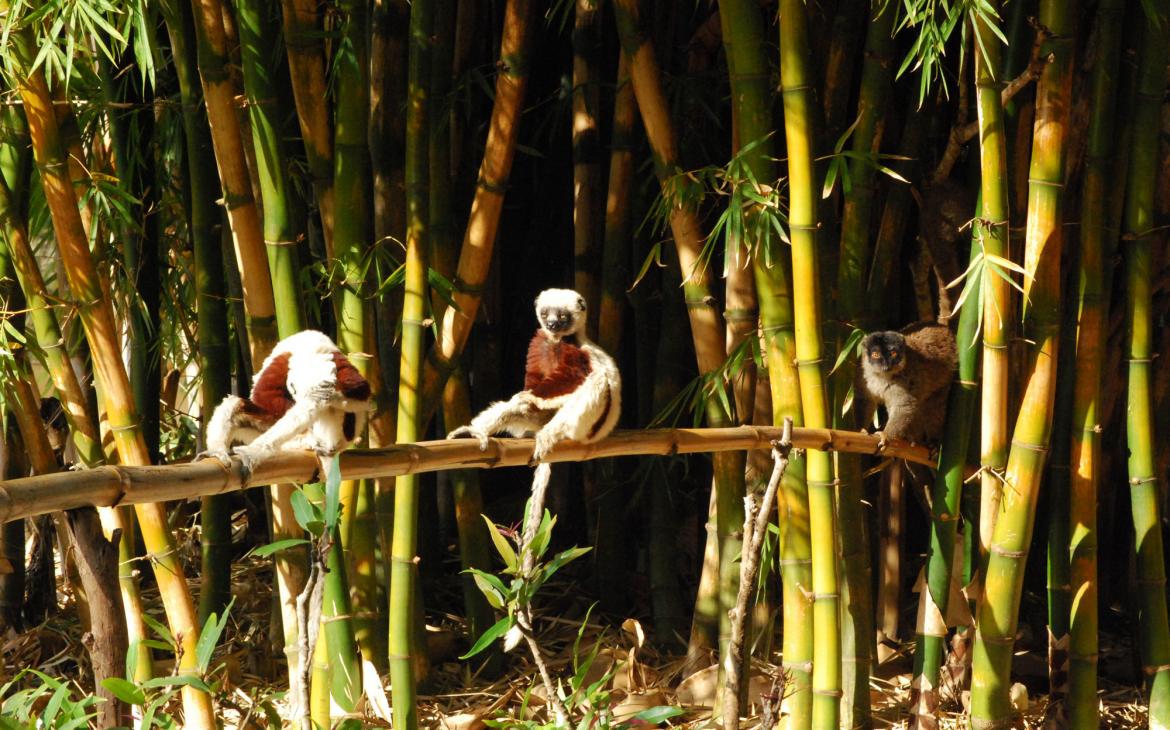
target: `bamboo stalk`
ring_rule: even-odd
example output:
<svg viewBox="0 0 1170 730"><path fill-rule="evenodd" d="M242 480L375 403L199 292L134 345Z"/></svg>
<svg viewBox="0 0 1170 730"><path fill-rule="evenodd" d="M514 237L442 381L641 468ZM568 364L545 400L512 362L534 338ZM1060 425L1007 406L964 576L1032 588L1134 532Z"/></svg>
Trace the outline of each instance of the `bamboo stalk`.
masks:
<svg viewBox="0 0 1170 730"><path fill-rule="evenodd" d="M633 175L633 140L637 111L629 70L629 59L625 53L619 51L611 135L609 172L606 204L600 304L597 318L599 325L597 342L606 352L617 353L621 345L624 326L625 292L629 282L629 255L631 247L630 227L631 223L630 197Z"/></svg>
<svg viewBox="0 0 1170 730"><path fill-rule="evenodd" d="M42 72L22 70L18 81L46 199L51 212L60 255L90 347L95 373L103 394L108 418L122 464L150 464L134 408L128 378L122 363L117 330L110 301L103 296L103 287L88 246L62 147L52 100ZM180 643L179 668L185 672L194 672L199 631L191 598L162 505L144 504L137 509L138 521L153 564L172 633ZM194 728L212 728L215 724L210 695L191 686L184 686L182 692L187 726ZM13 58L19 69L29 69L34 56L27 30L20 29L10 35ZM0 0L0 10L9 11L9 3Z"/></svg>
<svg viewBox="0 0 1170 730"><path fill-rule="evenodd" d="M819 188L815 181L813 150L814 143L809 41L806 10L800 0L780 0L781 89L783 93L790 193L789 223L792 245L795 340L804 422L815 428L829 424L822 366L821 303L816 234L818 224L817 207ZM807 454L807 476L811 543L814 635L812 727L835 727L839 724L842 680L838 569L836 552L837 536L834 471L831 457L822 451Z"/></svg>
<svg viewBox="0 0 1170 730"><path fill-rule="evenodd" d="M264 237L246 162L246 155L234 101L235 93L229 73L228 39L224 26L224 12L220 0L191 0L196 30L198 65L203 94L224 201L242 283L248 335L252 361L257 367L276 343L275 305ZM168 3L163 7L169 26L177 20L176 10Z"/></svg>
<svg viewBox="0 0 1170 730"><path fill-rule="evenodd" d="M574 288L586 299L588 311L597 311L600 300L603 231L602 227L601 148L598 116L600 112L600 83L599 56L601 41L601 17L599 0L575 0L572 74L572 133L574 208ZM596 342L601 319L595 316L588 320L588 336Z"/></svg>
<svg viewBox="0 0 1170 730"><path fill-rule="evenodd" d="M311 452L278 455L261 463L249 479L244 481L238 460L227 468L212 460L157 466L105 466L80 472L0 482L0 522L87 505L141 504L223 493L278 482L307 483L320 480L318 459ZM345 480L395 476L464 468L494 468L528 465L534 445L533 439L492 438L487 451L480 451L475 441L462 439L414 442L376 450L349 449L340 456L341 473ZM547 455L548 462L566 462L639 455L667 455L763 449L781 436L780 427L743 426L726 428L619 430L604 440L590 444L562 443ZM792 433L793 447L807 451L876 454L880 444L878 436L852 431L796 427ZM933 464L927 448L891 440L881 454L926 465Z"/></svg>
<svg viewBox="0 0 1170 730"><path fill-rule="evenodd" d="M1008 722L1012 711L1009 699L1011 661L1022 589L1024 564L1031 540L1044 461L1051 438L1060 327L1060 264L1063 239L1062 222L1065 138L1072 70L1075 14L1066 2L1042 0L1040 8L1041 23L1053 33L1046 41L1046 49L1055 59L1046 66L1038 86L1028 200L1025 260L1025 328L1032 347L1032 365L1020 405L1004 478L1001 510L996 520L989 551L984 595L978 609L976 642L973 654L971 720L973 727Z"/></svg>
<svg viewBox="0 0 1170 730"><path fill-rule="evenodd" d="M435 5L429 0L413 0L410 18L406 147L407 233L397 429L397 443L402 444L416 442L420 434L419 387L424 349L429 234L428 227L429 96L431 52L430 39L434 24ZM418 591L418 546L419 482L417 474L409 474L397 479L394 492L394 521L391 551L391 568L389 598L389 659L393 704L394 726L403 730L413 730L418 727L415 663L419 649L415 622L416 608L422 606Z"/></svg>
<svg viewBox="0 0 1170 730"><path fill-rule="evenodd" d="M977 333L982 312L979 292L975 292L960 311L956 340L959 350L959 372L948 398L946 427L931 495L931 517L930 546L926 569L927 583L919 597L919 614L910 710L914 718L914 727L920 730L937 727L941 667L946 650L947 625L946 620L952 583L957 578L953 575L954 553L962 499L964 474L978 395L979 344ZM973 240L971 248L972 259L980 254L978 243Z"/></svg>
<svg viewBox="0 0 1170 730"><path fill-rule="evenodd" d="M534 9L531 0L509 0L505 9L494 103L474 200L465 233L455 277L456 288L452 295L455 306L446 308L442 314L436 342L425 358L421 383L419 428L424 429L440 400L445 380L456 365L476 317L491 260L506 189L514 155L528 75L529 32Z"/></svg>
<svg viewBox="0 0 1170 730"><path fill-rule="evenodd" d="M372 239L370 195L372 181L369 145L370 99L368 25L368 10L365 2L341 2L343 37L332 60L336 90L334 111L333 180L336 197L344 202L345 214L334 219L332 264L343 274L339 287L333 294L338 344L365 378L372 378L372 356L367 346L371 339L366 324L371 321L367 269ZM379 614L372 570L375 563L376 525L359 514L360 491L364 488L357 480L344 480L340 486L342 507L339 542L333 546L328 560L331 568L324 577L327 603L345 587L346 611L353 610L358 642L365 657L373 663L382 630L374 621ZM336 636L329 639L330 663L335 673L334 688L338 677L360 674L360 668L349 651L353 640ZM332 549L344 552L346 575L334 574ZM353 605L349 605L351 588ZM362 566L361 578L356 572Z"/></svg>
<svg viewBox="0 0 1170 730"><path fill-rule="evenodd" d="M333 182L333 145L326 94L324 46L318 14L319 4L313 0L281 0L283 36L288 58L289 72L300 129L319 213L328 256L333 257L334 199Z"/></svg>
<svg viewBox="0 0 1170 730"><path fill-rule="evenodd" d="M1097 689L1098 637L1097 514L1100 461L1100 402L1105 341L1106 293L1111 276L1112 236L1106 225L1111 153L1114 149L1116 89L1124 2L1120 0L1106 0L1097 7L1095 62L1092 74L1092 111L1081 201L1080 253L1077 264L1078 310L1075 378L1071 434L1069 528L1071 614L1070 619L1068 713L1069 728L1092 730L1099 726Z"/></svg>
<svg viewBox="0 0 1170 730"><path fill-rule="evenodd" d="M981 462L980 542L982 560L986 562L1003 487L1002 476L1008 456L1008 323L1010 315L1009 284L1001 277L988 273L984 278L983 299L983 347L981 403ZM981 167L981 198L983 203L982 246L985 254L1005 258L1009 256L1009 227L1010 211L1008 199L1007 155L1000 88L1003 82L995 76L1000 65L1000 42L988 27L976 23L975 60ZM1000 3L992 1L990 9L997 9Z"/></svg>
<svg viewBox="0 0 1170 730"><path fill-rule="evenodd" d="M1152 312L1151 239L1158 235L1154 207L1160 110L1166 85L1167 41L1165 29L1170 16L1170 2L1159 0L1146 6L1153 16L1143 23L1136 104L1131 117L1133 128L1124 220L1121 240L1125 259L1128 371L1126 434L1129 451L1128 470L1136 555L1138 621L1142 663L1149 696L1149 727L1170 728L1170 628L1167 617L1166 584L1161 519L1162 502L1154 459L1155 436L1151 408Z"/></svg>
<svg viewBox="0 0 1170 730"><path fill-rule="evenodd" d="M714 458L714 487L716 491L716 535L719 545L719 567L720 605L713 616L697 603L689 653L693 657L714 646L714 632L717 625L723 649L730 629L725 609L730 609L735 603L737 573L733 562L740 552L739 531L743 522L743 454L720 454ZM616 0L615 13L623 49L629 56L633 90L655 160L655 169L661 185L666 185L677 166L676 138L653 44L641 30L636 0ZM669 218L682 273L684 294L699 371L703 374L714 372L725 360L724 331L711 289L709 273L699 258L705 242L701 222L692 204L673 205ZM728 414L724 413L715 396L707 401L706 418L709 425L718 427L728 424Z"/></svg>

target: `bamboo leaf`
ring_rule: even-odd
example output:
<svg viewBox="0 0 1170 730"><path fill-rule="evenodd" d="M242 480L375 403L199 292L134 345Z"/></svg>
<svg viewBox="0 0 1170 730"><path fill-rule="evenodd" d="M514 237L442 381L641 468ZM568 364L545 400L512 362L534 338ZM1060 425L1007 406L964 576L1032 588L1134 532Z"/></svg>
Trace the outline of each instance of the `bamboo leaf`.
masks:
<svg viewBox="0 0 1170 730"><path fill-rule="evenodd" d="M266 557L280 551L301 545L311 544L309 540L301 538L288 538L254 548L249 553L258 557Z"/></svg>
<svg viewBox="0 0 1170 730"><path fill-rule="evenodd" d="M829 374L831 376L840 368L843 363L856 354L856 349L864 337L866 333L858 328L854 328L843 345L839 353L834 365Z"/></svg>
<svg viewBox="0 0 1170 730"><path fill-rule="evenodd" d="M512 626L514 619L510 614L501 619L483 633L467 653L459 657L463 661L481 652L497 639L504 635Z"/></svg>
<svg viewBox="0 0 1170 730"><path fill-rule="evenodd" d="M145 704L146 700L145 694L141 688L125 679L118 677L108 677L102 681L102 686L111 692L116 697L123 702L133 705L140 706Z"/></svg>
<svg viewBox="0 0 1170 730"><path fill-rule="evenodd" d="M501 609L505 607L507 590L498 577L481 570L470 568L463 572L470 573L477 586L484 595L491 606L497 609Z"/></svg>
<svg viewBox="0 0 1170 730"><path fill-rule="evenodd" d="M518 568L518 562L516 554L514 550L508 541L500 532L497 526L489 519L485 516L481 515L488 527L489 533L494 544L509 571L514 573Z"/></svg>
<svg viewBox="0 0 1170 730"><path fill-rule="evenodd" d="M205 622L196 645L196 664L200 671L206 673L209 667L212 655L226 626L228 615L234 602L234 596L224 609L222 618L217 618L216 613L212 612Z"/></svg>

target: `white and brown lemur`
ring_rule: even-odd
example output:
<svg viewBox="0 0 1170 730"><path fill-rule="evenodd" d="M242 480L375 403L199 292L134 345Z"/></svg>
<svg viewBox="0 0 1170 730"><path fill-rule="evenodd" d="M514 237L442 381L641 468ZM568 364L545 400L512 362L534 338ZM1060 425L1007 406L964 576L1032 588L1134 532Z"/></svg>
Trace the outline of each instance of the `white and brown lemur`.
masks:
<svg viewBox="0 0 1170 730"><path fill-rule="evenodd" d="M453 430L447 438L473 437L478 439L482 449L486 449L489 435L502 432L518 437L535 433L534 461L540 462L559 441L570 440L585 443L601 440L614 429L620 414L621 385L619 372L612 358L586 337L586 306L584 298L574 290L548 289L538 295L535 306L539 327L528 347L524 389L505 401L494 403L473 418L470 424Z"/></svg>
<svg viewBox="0 0 1170 730"><path fill-rule="evenodd" d="M241 457L247 474L276 451L312 450L321 455L333 455L353 443L363 429L367 413L372 409L370 385L328 336L318 331L306 330L280 340L257 372L250 397L228 396L216 408L207 425L207 450L199 456L215 458L226 464L230 463L230 451Z"/></svg>
<svg viewBox="0 0 1170 730"><path fill-rule="evenodd" d="M896 438L923 445L937 445L941 439L945 422L947 399L957 362L957 350L954 336L946 325L925 321L912 324L899 331L872 332L861 341L861 366L856 370L855 391L855 408L861 428L871 430L877 405L884 405L888 419L881 433L883 440Z"/></svg>

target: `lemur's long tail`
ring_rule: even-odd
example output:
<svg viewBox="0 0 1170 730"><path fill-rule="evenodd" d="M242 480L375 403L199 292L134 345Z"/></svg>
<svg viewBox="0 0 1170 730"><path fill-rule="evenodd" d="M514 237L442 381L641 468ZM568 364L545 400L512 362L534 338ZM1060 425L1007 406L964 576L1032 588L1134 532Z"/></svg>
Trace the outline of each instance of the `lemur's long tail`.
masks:
<svg viewBox="0 0 1170 730"><path fill-rule="evenodd" d="M534 472L530 498L528 504L522 536L523 548L522 570L525 574L531 571L535 563L535 557L529 549L541 522L544 510L544 505L551 475L551 465L546 462L539 462L534 469Z"/></svg>

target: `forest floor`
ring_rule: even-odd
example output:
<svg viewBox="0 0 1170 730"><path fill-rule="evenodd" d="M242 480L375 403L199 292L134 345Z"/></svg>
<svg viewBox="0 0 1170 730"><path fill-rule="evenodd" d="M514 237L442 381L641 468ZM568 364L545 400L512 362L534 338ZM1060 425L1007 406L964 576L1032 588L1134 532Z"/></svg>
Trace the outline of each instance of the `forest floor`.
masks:
<svg viewBox="0 0 1170 730"><path fill-rule="evenodd" d="M628 720L635 714L656 706L678 707L684 712L658 726L700 729L717 727L708 718L717 683L714 665L683 678L687 659L657 652L638 621L629 618L620 625L560 618L565 602L576 593L566 587L558 599L555 585L548 587L549 607L537 617L538 640L549 659L549 670L563 681L594 689L571 709L576 718L608 706L612 722L582 725L589 728L652 727L656 725ZM539 728L532 718L543 718L543 690L531 661L521 647L490 664L457 659L468 646L458 615L428 613L428 650L433 662L427 680L420 688L420 724L424 727L469 730L489 727ZM227 728L272 728L276 712L283 711L287 676L281 655L273 653L270 633L273 582L268 561L249 557L237 562L232 572L235 599L225 637L213 661L222 721ZM93 691L82 629L68 583L58 580L60 610L40 625L19 634L10 630L0 640L0 685L28 667L74 682L78 697ZM907 727L912 646L907 646L882 666L870 686L876 728ZM768 728L782 709L779 666L756 661L749 684L749 715L741 728ZM1106 684L1101 694L1101 728L1144 728L1146 715L1139 688ZM1040 694L1027 702L1018 727L1043 728L1048 699ZM958 701L953 699L940 715L940 728L965 728ZM390 727L374 702L363 708L362 721L366 727ZM457 586L439 588L431 596L450 606L462 606ZM160 606L154 586L145 586L144 605ZM199 559L185 550L192 576ZM154 608L151 617L165 623L161 610ZM158 673L170 671L167 662L157 662ZM1038 678L1020 678L1037 690ZM162 706L177 711L177 698Z"/></svg>

